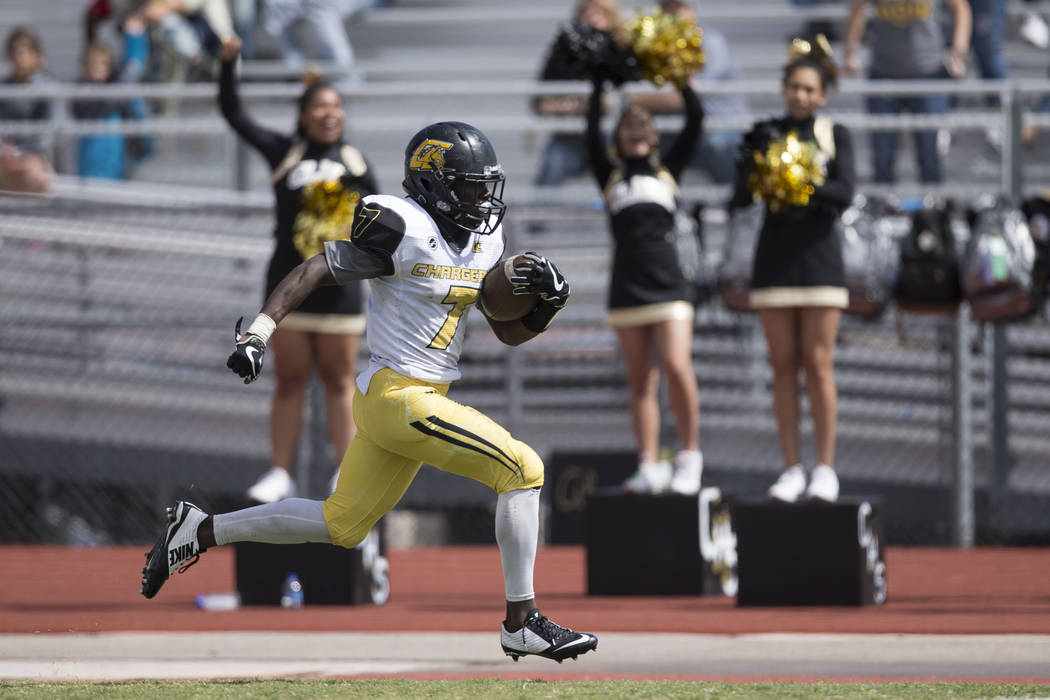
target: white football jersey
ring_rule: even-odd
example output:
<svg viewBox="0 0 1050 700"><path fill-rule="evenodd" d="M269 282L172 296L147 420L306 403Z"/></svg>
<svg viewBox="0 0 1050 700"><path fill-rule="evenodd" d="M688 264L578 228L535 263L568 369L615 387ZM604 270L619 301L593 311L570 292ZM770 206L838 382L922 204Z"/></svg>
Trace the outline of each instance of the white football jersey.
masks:
<svg viewBox="0 0 1050 700"><path fill-rule="evenodd" d="M367 309L367 340L371 355L368 369L358 376L359 389L365 392L374 373L385 367L407 376L446 384L461 377L458 365L464 335L466 317L478 298L483 277L503 256L505 244L501 227L489 235L473 234L462 252L458 252L444 239L434 221L419 204L409 199L388 195L373 195L364 198L357 212L358 224L353 227L351 241L361 247L369 247L369 235L380 236L384 233L371 233L369 217L380 220L390 219L389 211L396 213L404 221L404 235L388 256L393 272L367 280L370 292ZM378 218L385 208L383 219Z"/></svg>

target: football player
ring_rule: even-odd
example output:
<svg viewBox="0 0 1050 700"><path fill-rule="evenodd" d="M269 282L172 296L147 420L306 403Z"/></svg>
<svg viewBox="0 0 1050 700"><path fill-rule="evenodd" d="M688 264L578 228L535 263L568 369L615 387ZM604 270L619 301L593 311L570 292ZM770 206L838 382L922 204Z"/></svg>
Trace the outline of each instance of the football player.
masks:
<svg viewBox="0 0 1050 700"><path fill-rule="evenodd" d="M533 571L538 541L540 491L544 466L536 453L491 419L446 397L450 383L461 376L458 367L466 315L478 300L482 279L504 254L502 229L504 172L487 137L469 124L442 121L423 128L406 146L404 188L409 196L372 195L362 199L347 240L325 242L324 253L305 261L281 281L236 346L226 365L248 383L259 377L268 339L281 319L317 286L369 280L368 341L371 353L368 369L359 375L352 413L359 429L345 455L335 491L324 502L294 498L212 517L184 500L169 508L169 524L148 554L140 592L151 599L171 575L192 565L206 548L241 541L276 543L326 542L350 548L360 544L377 521L399 501L423 463L483 482L498 493L494 528L505 580L506 616L501 628L502 649L514 659L533 654L560 661L597 648L597 637L557 625L538 611L533 590ZM510 280L515 294L537 294L537 305L518 321L487 321L497 337L507 345L518 345L543 333L569 297L569 285L553 262L532 252L517 264Z"/></svg>

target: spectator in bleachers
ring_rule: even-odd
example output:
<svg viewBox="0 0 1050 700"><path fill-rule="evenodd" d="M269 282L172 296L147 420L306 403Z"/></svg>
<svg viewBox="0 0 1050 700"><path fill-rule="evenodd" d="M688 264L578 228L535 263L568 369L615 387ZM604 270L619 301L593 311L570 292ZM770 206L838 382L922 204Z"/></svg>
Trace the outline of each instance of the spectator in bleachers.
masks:
<svg viewBox="0 0 1050 700"><path fill-rule="evenodd" d="M695 313L691 290L680 268L675 240L675 216L681 204L677 182L696 148L702 129L704 113L699 98L687 82L680 90L686 113L685 125L672 145L661 151L651 116L643 107L633 103L621 114L608 147L600 126L604 82L600 76L595 78L587 115L587 139L591 169L606 202L614 246L607 321L615 329L627 376L630 408L639 457L639 469L623 485L628 490L642 493L675 492L693 494L699 492L703 463L699 440L699 393L692 363L692 338ZM665 376L678 434L678 449L673 465L659 459L659 413L658 394L661 367Z"/></svg>
<svg viewBox="0 0 1050 700"><path fill-rule="evenodd" d="M45 155L43 140L37 136L0 137L0 190L41 193L50 190L54 172ZM51 82L51 78L44 67L44 51L38 35L30 27L15 27L6 38L6 56L12 70L4 82L10 85L27 85ZM29 100L14 100L0 101L0 121L11 121L48 120L52 117L51 103L45 98Z"/></svg>
<svg viewBox="0 0 1050 700"><path fill-rule="evenodd" d="M552 133L545 146L540 167L534 183L539 186L559 186L568 178L579 176L587 172L588 166L587 144L583 134L578 131ZM565 39L565 34L561 34L548 51L539 79L546 81L569 80L590 80L591 76L585 66L575 58ZM616 0L578 0L571 22L595 28L618 36L623 28L622 14ZM586 97L571 95L545 95L535 99L533 105L534 112L541 116L582 116L586 114ZM608 113L608 104L603 102L602 113Z"/></svg>
<svg viewBox="0 0 1050 700"><path fill-rule="evenodd" d="M798 35L804 38L809 38L814 37L819 34L824 34L827 39L832 42L837 40L839 28L831 21L827 19L813 19L805 22ZM841 4L843 0L791 0L792 4L798 7L814 7L825 4Z"/></svg>
<svg viewBox="0 0 1050 700"><path fill-rule="evenodd" d="M755 153L766 154L772 143L794 133L799 142L813 145L823 161L824 183L816 186L806 205L767 206L753 261L751 301L758 314L766 338L773 375L773 405L785 470L769 490L770 497L791 503L803 495L835 502L839 488L834 462L837 410L837 392L833 372L833 351L841 313L848 303L842 248L832 223L853 198L854 168L851 136L845 127L815 114L826 103L827 93L836 83L836 69L828 53L818 41L802 43L783 68L782 92L787 114L777 119L758 122L744 138L740 167L730 210L751 205L757 196L765 195L750 178L756 169ZM799 372L804 371L816 441L818 463L807 480L800 453Z"/></svg>
<svg viewBox="0 0 1050 700"><path fill-rule="evenodd" d="M235 36L228 0L150 0L143 7L143 13L153 30L156 43L173 53L180 61L207 75L211 75L209 57L217 57L222 42Z"/></svg>
<svg viewBox="0 0 1050 700"><path fill-rule="evenodd" d="M689 166L703 170L715 184L730 184L734 181L736 158L741 142L740 132L732 130L710 131L703 131L698 148L689 162ZM703 69L697 73L696 78L706 81L734 81L740 79L740 73L732 58L729 43L724 34L713 26L699 25L703 33L702 45L706 59ZM710 94L701 97L705 117L742 117L749 114L748 102L743 96ZM646 108L651 114L681 113L682 101L678 93L665 91L634 96L631 100ZM692 3L682 0L662 0L658 6L665 13L696 21L696 10ZM665 148L673 142L675 134L661 134L661 147Z"/></svg>
<svg viewBox="0 0 1050 700"><path fill-rule="evenodd" d="M339 93L328 83L315 82L301 94L295 132L289 136L262 127L249 116L239 99L234 71L241 42L233 37L222 44L219 98L222 114L237 134L262 154L270 168L276 203L276 246L267 272L266 295L270 294L282 278L304 260L319 252L324 240L346 235L336 226L322 231L320 220L309 218L311 184L333 194L347 194L353 201L379 190L372 170L362 154L343 140L345 113ZM342 286L321 287L308 297L273 336L272 347L276 383L271 412L272 467L249 490L247 495L258 502L272 502L295 494L295 485L290 475L300 437L305 394L316 366L325 392L328 433L337 457L340 461L355 431L351 407L360 337L364 327L360 284L355 283ZM353 216L353 206L346 215Z"/></svg>
<svg viewBox="0 0 1050 700"><path fill-rule="evenodd" d="M953 19L952 37L947 52L938 14L941 0L851 0L847 22L845 46L845 73L853 75L860 72L859 46L868 22L866 5L872 4L874 17L870 23L871 57L868 77L872 80L920 80L960 78L964 75L971 31L971 12L966 0L943 0ZM878 114L896 114L906 111L918 114L939 114L948 111L949 100L946 94L926 94L913 96L873 95L867 99L869 113ZM926 129L913 132L920 179L923 183L941 183L943 179L936 130ZM872 137L875 183L894 183L897 140L896 131L874 131Z"/></svg>
<svg viewBox="0 0 1050 700"><path fill-rule="evenodd" d="M126 83L138 82L143 74L148 55L148 41L145 30L145 23L141 15L129 15L121 23L121 32L124 42L124 51L120 66L115 66L112 50L105 44L96 42L86 45L82 59L82 81L89 84ZM134 162L151 152L151 140L142 138L126 139L122 133L82 136L78 143L78 173L84 177L126 179ZM120 121L147 117L145 102L140 98L126 98L114 99L76 99L72 105L73 116L78 119ZM134 154L127 152L132 145L136 146Z"/></svg>
<svg viewBox="0 0 1050 700"><path fill-rule="evenodd" d="M971 45L976 58L977 68L981 78L988 80L1005 80L1008 76L1008 65L1005 50L1006 0L968 0L972 16L972 30ZM1001 149L1003 137L1000 128L989 128L986 132L988 143L997 150ZM997 94L987 97L987 103L995 108L1001 103Z"/></svg>
<svg viewBox="0 0 1050 700"><path fill-rule="evenodd" d="M228 0L230 13L233 25L234 32L242 41L241 56L246 60L251 60L255 58L255 34L258 17L258 0Z"/></svg>
<svg viewBox="0 0 1050 700"><path fill-rule="evenodd" d="M344 73L349 73L356 59L344 23L345 10L349 9L344 0L261 0L261 25L264 31L275 40L281 59L288 65L295 68L303 68L306 64L306 53L310 53L312 59L334 63ZM302 21L309 36L308 46L302 46L294 30L295 24Z"/></svg>
<svg viewBox="0 0 1050 700"><path fill-rule="evenodd" d="M100 26L105 22L113 17L117 8L115 8L116 0L92 0L85 9L83 17L84 41L85 46L99 41Z"/></svg>

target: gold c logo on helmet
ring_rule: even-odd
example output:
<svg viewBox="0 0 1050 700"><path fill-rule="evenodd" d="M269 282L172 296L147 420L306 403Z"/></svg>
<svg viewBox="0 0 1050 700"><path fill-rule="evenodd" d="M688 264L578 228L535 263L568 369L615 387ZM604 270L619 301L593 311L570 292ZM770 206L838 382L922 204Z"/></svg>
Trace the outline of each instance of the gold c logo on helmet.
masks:
<svg viewBox="0 0 1050 700"><path fill-rule="evenodd" d="M453 144L449 142L441 141L433 139L427 139L418 146L412 156L409 165L411 169L441 170L444 166L444 154Z"/></svg>

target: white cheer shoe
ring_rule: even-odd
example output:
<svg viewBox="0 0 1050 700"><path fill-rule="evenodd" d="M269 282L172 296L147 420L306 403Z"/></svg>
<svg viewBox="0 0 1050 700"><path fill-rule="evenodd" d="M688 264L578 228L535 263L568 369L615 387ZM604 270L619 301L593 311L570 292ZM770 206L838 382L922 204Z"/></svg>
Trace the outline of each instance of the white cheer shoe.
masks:
<svg viewBox="0 0 1050 700"><path fill-rule="evenodd" d="M782 502L793 503L806 491L806 477L805 472L801 464L797 464L783 471L777 480L768 490L769 497Z"/></svg>
<svg viewBox="0 0 1050 700"><path fill-rule="evenodd" d="M275 465L270 469L253 485L247 491L247 496L253 500L262 503L270 503L296 496L296 485L288 471Z"/></svg>
<svg viewBox="0 0 1050 700"><path fill-rule="evenodd" d="M815 467L812 472L806 494L808 498L832 503L836 502L839 494L839 482L835 470L828 465L820 464Z"/></svg>
<svg viewBox="0 0 1050 700"><path fill-rule="evenodd" d="M666 492L670 486L672 478L672 466L668 461L640 461L638 470L623 483L623 488L630 493L645 494L656 494Z"/></svg>
<svg viewBox="0 0 1050 700"><path fill-rule="evenodd" d="M697 495L700 489L703 466L703 457L701 452L697 450L682 450L675 455L673 469L673 474L670 484L670 489L677 493L687 495Z"/></svg>

